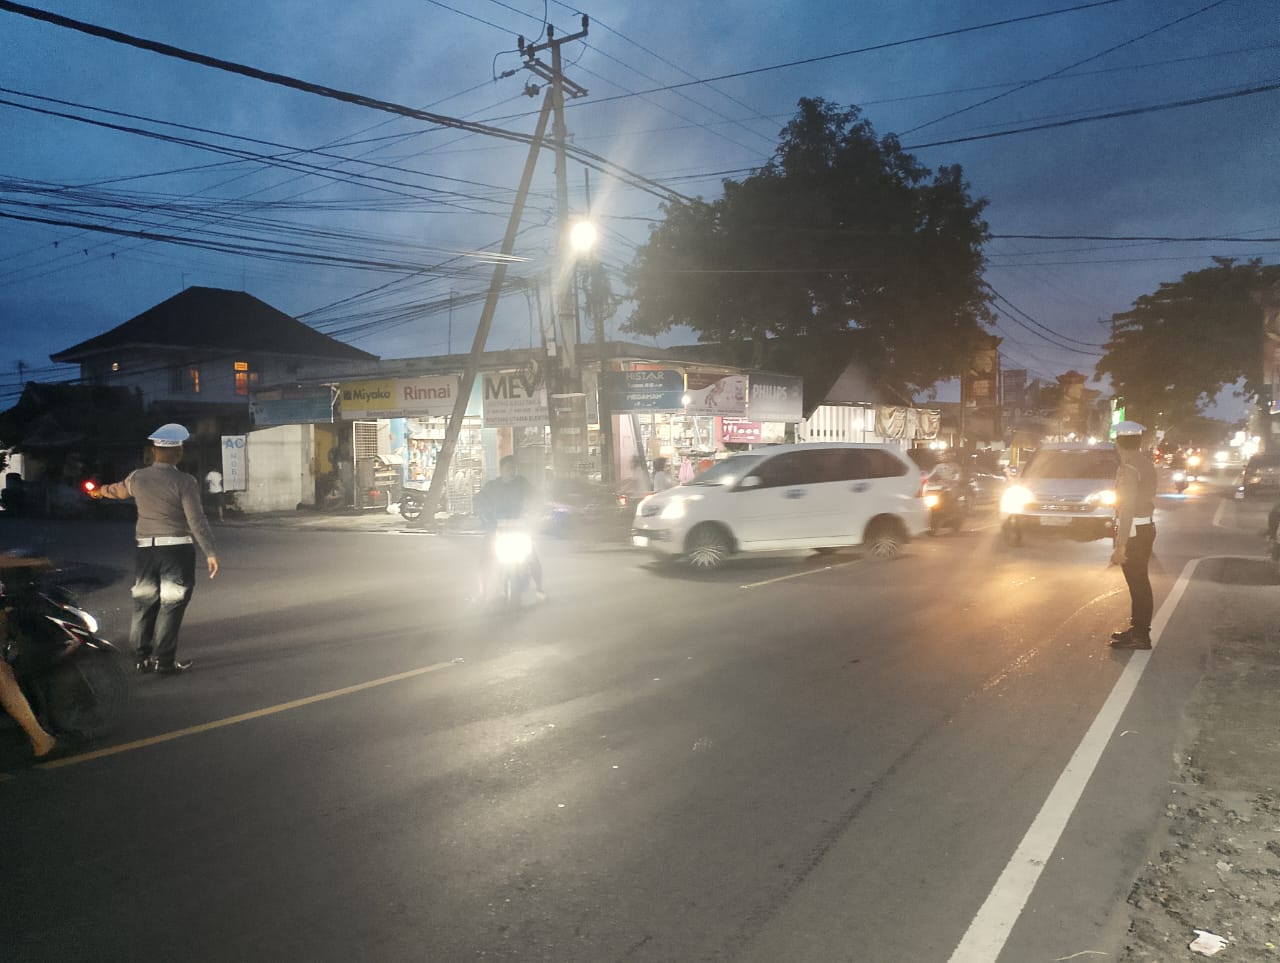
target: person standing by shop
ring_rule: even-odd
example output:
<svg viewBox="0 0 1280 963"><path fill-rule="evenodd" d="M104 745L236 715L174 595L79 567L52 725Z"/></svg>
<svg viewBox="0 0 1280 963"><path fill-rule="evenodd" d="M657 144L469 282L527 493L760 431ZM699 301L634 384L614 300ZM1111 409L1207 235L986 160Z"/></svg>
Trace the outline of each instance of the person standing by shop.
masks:
<svg viewBox="0 0 1280 963"><path fill-rule="evenodd" d="M189 432L179 424L163 425L150 436L154 464L131 473L124 481L102 486L93 491L93 498L134 499L137 506L135 581L132 588L133 610L130 634L138 671L171 675L186 671L193 663L177 661L178 633L195 585L195 542L206 556L209 578L215 578L219 568L212 532L202 507L200 486L196 479L177 469Z"/></svg>
<svg viewBox="0 0 1280 963"><path fill-rule="evenodd" d="M1151 459L1142 456L1141 444L1144 425L1125 420L1116 426L1116 447L1120 460L1115 486L1116 498L1116 532L1111 564L1121 566L1131 597L1131 620L1128 628L1112 634L1110 644L1113 648L1146 650L1152 648L1150 630L1153 613L1153 596L1148 569L1156 533L1154 522L1154 504L1157 485L1157 474Z"/></svg>
<svg viewBox="0 0 1280 963"><path fill-rule="evenodd" d="M205 474L205 484L209 511L215 514L220 522L224 520L224 490L223 477L220 471L215 468Z"/></svg>

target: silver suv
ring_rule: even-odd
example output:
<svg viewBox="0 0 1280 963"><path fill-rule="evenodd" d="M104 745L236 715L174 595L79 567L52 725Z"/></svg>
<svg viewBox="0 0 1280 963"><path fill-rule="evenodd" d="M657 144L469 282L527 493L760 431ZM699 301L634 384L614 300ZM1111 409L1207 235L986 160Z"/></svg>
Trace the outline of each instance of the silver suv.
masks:
<svg viewBox="0 0 1280 963"><path fill-rule="evenodd" d="M1110 536L1114 533L1115 479L1120 462L1113 444L1046 444L1037 451L1020 477L1006 489L1001 499L1002 531L1007 544L1018 545L1026 534L1064 535L1084 542Z"/></svg>

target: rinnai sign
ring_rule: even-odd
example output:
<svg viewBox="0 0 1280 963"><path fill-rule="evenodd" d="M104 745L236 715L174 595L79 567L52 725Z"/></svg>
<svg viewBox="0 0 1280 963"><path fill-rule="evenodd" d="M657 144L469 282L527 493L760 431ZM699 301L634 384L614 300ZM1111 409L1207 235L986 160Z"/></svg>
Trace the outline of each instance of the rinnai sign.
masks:
<svg viewBox="0 0 1280 963"><path fill-rule="evenodd" d="M540 371L535 369L526 369L518 371L486 372L483 376L483 423L485 427L528 427L545 426L549 424L549 416L546 390Z"/></svg>
<svg viewBox="0 0 1280 963"><path fill-rule="evenodd" d="M455 376L430 376L341 383L339 394L342 417L349 420L367 420L403 417L443 417L451 415L460 380Z"/></svg>

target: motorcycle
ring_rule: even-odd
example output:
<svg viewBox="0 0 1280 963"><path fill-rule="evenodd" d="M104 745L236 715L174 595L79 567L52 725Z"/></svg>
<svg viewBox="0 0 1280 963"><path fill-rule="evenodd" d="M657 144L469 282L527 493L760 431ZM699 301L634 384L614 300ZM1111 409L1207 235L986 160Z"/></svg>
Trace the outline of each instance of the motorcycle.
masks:
<svg viewBox="0 0 1280 963"><path fill-rule="evenodd" d="M956 486L946 485L925 485L924 503L929 512L929 535L936 535L946 528L958 532L962 529L968 514L968 496Z"/></svg>
<svg viewBox="0 0 1280 963"><path fill-rule="evenodd" d="M1173 473L1172 478L1173 483L1176 493L1182 493L1187 489L1190 480L1186 472L1182 470L1178 470Z"/></svg>
<svg viewBox="0 0 1280 963"><path fill-rule="evenodd" d="M413 488L405 487L401 493L399 505L399 512L406 521L415 522L421 518L425 509L427 492Z"/></svg>
<svg viewBox="0 0 1280 963"><path fill-rule="evenodd" d="M512 523L500 523L492 537L491 548L493 555L492 583L496 586L496 597L499 604L506 608L513 609L519 606L524 595L533 581L532 575L533 543L530 534L522 526Z"/></svg>
<svg viewBox="0 0 1280 963"><path fill-rule="evenodd" d="M57 736L87 741L103 735L120 715L128 698L129 684L125 655L100 634L96 618L78 606L71 592L45 572L34 569L3 570L0 585L0 603L7 611L8 636L0 655L11 664L19 684L42 725Z"/></svg>

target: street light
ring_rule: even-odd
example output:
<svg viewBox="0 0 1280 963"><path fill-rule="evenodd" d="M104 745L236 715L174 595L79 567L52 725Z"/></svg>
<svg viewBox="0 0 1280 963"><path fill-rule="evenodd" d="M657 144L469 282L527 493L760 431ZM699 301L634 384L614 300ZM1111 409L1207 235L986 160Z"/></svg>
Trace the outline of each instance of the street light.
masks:
<svg viewBox="0 0 1280 963"><path fill-rule="evenodd" d="M581 220L574 223L571 228L569 238L572 249L579 254L587 253L593 249L598 238L598 232L593 222L586 220Z"/></svg>

